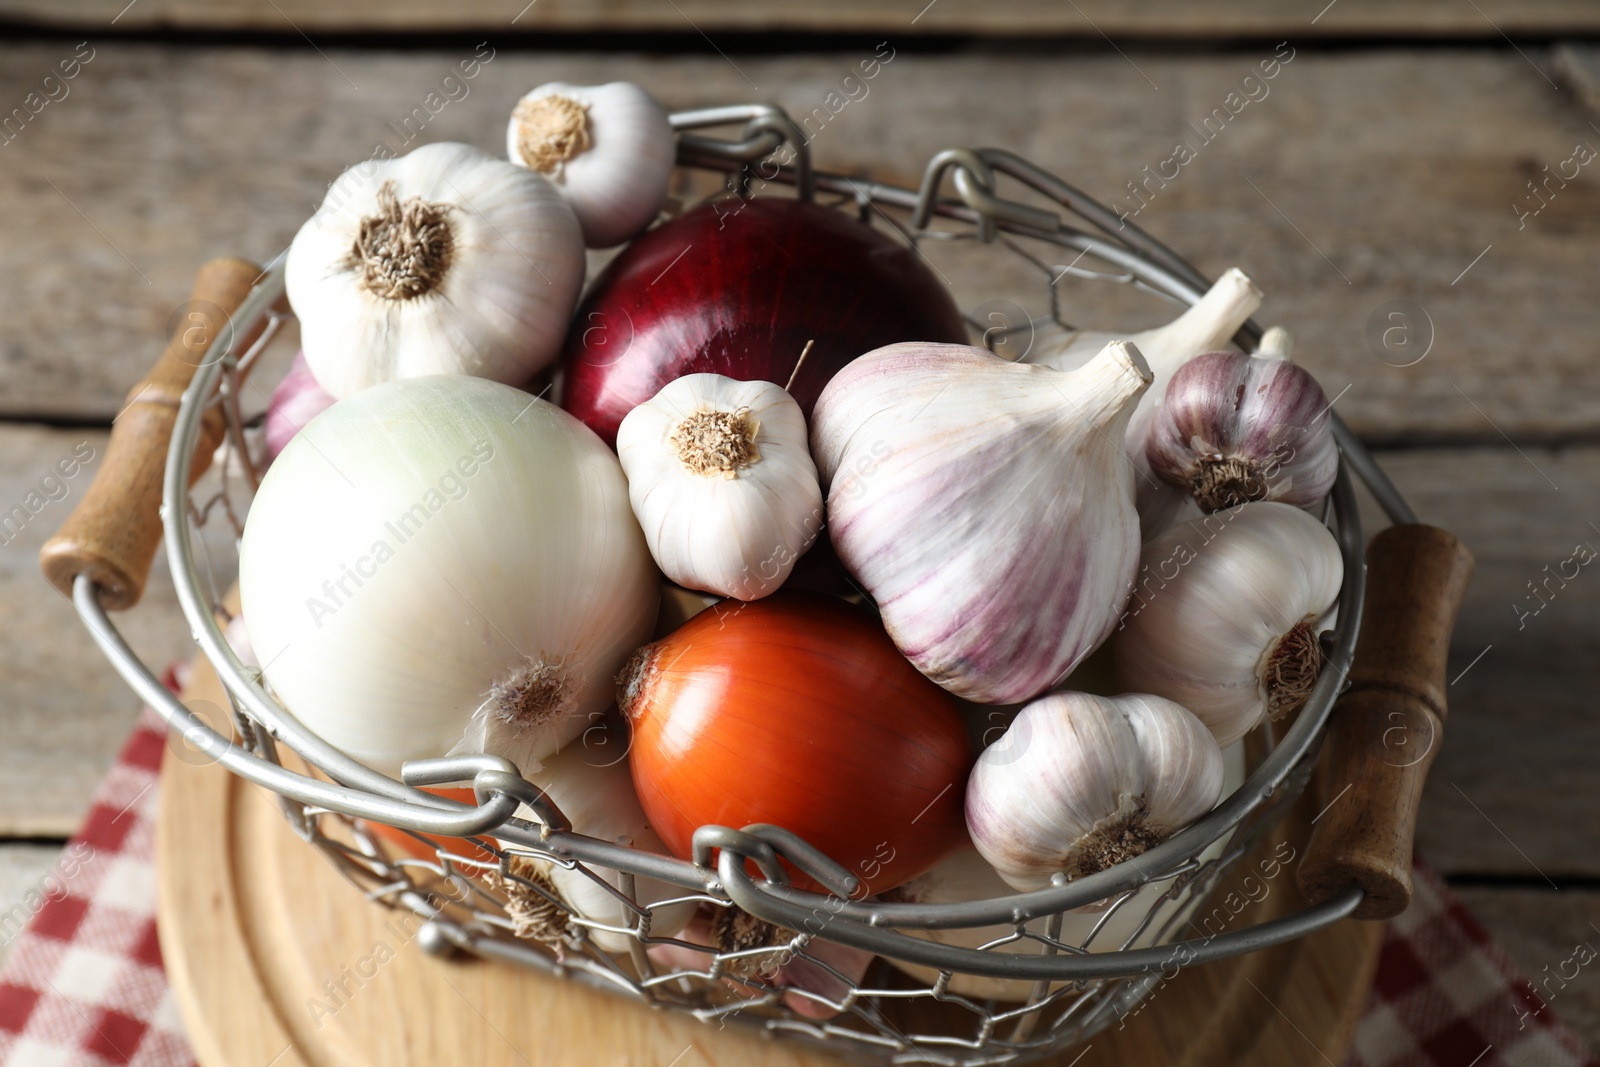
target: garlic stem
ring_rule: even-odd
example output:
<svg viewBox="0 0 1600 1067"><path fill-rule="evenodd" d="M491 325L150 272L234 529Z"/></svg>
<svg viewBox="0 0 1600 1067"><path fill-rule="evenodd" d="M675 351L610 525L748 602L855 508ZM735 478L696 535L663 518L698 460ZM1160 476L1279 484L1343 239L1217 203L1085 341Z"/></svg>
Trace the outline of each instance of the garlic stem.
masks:
<svg viewBox="0 0 1600 1067"><path fill-rule="evenodd" d="M1293 356L1293 338L1289 331L1282 326L1276 325L1265 330L1255 353L1257 357L1291 360Z"/></svg>
<svg viewBox="0 0 1600 1067"><path fill-rule="evenodd" d="M547 174L558 173L565 163L587 150L591 145L587 107L571 97L553 93L548 95L520 101L514 110L513 120L516 125L518 147L523 161L533 170Z"/></svg>
<svg viewBox="0 0 1600 1067"><path fill-rule="evenodd" d="M346 264L360 271L360 286L371 295L388 300L407 300L428 294L442 282L453 260L454 236L448 220L451 204L427 202L416 196L399 201L393 180L379 188L377 213L362 218Z"/></svg>

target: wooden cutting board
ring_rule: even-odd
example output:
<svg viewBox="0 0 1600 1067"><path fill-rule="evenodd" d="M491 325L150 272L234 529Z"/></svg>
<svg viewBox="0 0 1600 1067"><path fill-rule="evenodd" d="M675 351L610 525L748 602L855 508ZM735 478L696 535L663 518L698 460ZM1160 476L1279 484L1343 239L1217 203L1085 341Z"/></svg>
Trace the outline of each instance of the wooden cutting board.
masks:
<svg viewBox="0 0 1600 1067"><path fill-rule="evenodd" d="M159 925L168 973L201 1067L482 1067L486 1065L624 1064L642 1067L837 1067L840 1060L729 1025L721 1031L688 1015L646 1008L607 993L518 968L471 959L439 960L412 944L417 923L365 899L318 851L295 836L270 794L214 766L198 766L167 752L158 836ZM1179 973L1129 1018L1048 1062L1070 1067L1282 1067L1342 1062L1372 982L1383 925L1345 921L1299 942ZM1287 868L1231 925L1259 922L1303 907ZM1263 847L1269 852L1283 840L1300 849L1312 816L1303 802ZM202 660L184 699L224 705L218 681Z"/></svg>

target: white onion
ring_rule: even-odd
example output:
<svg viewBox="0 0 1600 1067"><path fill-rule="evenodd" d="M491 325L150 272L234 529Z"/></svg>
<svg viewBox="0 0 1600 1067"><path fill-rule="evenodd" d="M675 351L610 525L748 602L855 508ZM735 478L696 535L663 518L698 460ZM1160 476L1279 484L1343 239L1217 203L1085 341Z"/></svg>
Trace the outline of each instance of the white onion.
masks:
<svg viewBox="0 0 1600 1067"><path fill-rule="evenodd" d="M265 476L249 516L239 555L242 605L266 677L288 708L332 745L390 773L406 760L445 754L461 744L506 756L526 771L578 733L613 701L612 678L628 654L650 636L660 581L630 509L621 465L598 437L564 411L513 388L469 376L435 376L376 385L332 406L292 439Z"/></svg>

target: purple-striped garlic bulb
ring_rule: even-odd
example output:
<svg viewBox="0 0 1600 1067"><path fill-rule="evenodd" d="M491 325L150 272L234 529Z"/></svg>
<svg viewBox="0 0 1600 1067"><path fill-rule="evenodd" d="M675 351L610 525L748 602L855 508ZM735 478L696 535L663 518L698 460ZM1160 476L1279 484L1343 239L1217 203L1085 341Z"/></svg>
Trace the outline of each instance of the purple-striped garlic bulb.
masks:
<svg viewBox="0 0 1600 1067"><path fill-rule="evenodd" d="M1204 511L1211 512L1249 502L1271 499L1306 508L1320 503L1331 488L1339 466L1328 399L1311 373L1286 360L1221 351L1198 355L1175 373L1151 423L1145 451L1151 469L1161 480L1190 494Z"/></svg>
<svg viewBox="0 0 1600 1067"><path fill-rule="evenodd" d="M957 696L984 703L1015 703L1031 699L1061 681L1114 628L1132 584L1140 543L1132 470L1122 445L1129 415L1152 376L1136 346L1118 340L1075 372L1009 362L982 349L931 343L900 343L870 352L847 365L826 387L814 410L811 431L812 452L828 492L829 531L838 556L874 600L897 647L923 674Z"/></svg>

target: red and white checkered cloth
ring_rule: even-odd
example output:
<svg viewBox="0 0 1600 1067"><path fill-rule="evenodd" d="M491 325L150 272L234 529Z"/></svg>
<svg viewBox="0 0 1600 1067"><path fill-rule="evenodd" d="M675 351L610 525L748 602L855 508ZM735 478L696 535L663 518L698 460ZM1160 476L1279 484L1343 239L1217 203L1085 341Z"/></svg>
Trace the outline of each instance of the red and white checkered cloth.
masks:
<svg viewBox="0 0 1600 1067"><path fill-rule="evenodd" d="M117 764L96 792L85 826L68 847L54 879L21 903L25 910L37 909L26 929L17 935L0 912L0 937L17 937L0 978L0 1065L7 1067L191 1067L195 1063L164 975L156 936L154 849L158 772L166 735L158 719L148 710L139 721ZM1388 927L1375 984L1345 1067L1600 1067L1598 1060L1539 998L1532 985L1429 867L1419 862L1413 907Z"/></svg>
<svg viewBox="0 0 1600 1067"><path fill-rule="evenodd" d="M0 936L16 937L0 977L0 1063L10 1067L189 1067L195 1063L163 968L156 930L155 830L159 797L159 771L166 735L159 718L146 710L110 773L97 789L84 825L40 887L19 903L33 918L20 934L0 925Z"/></svg>

